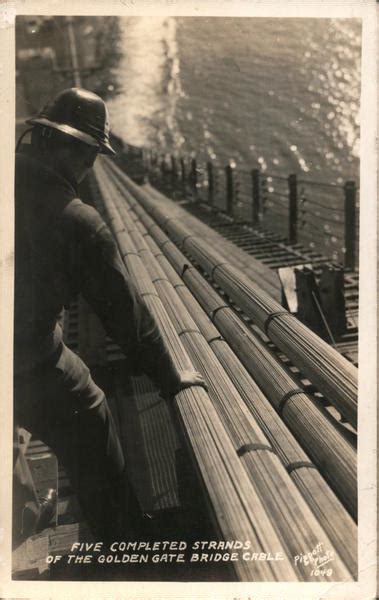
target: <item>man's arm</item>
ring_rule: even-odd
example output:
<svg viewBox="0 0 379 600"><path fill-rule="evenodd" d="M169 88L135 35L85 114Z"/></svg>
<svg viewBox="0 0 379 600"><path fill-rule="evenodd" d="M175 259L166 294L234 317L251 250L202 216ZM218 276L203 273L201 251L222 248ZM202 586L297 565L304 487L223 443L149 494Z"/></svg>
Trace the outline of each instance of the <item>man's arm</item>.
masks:
<svg viewBox="0 0 379 600"><path fill-rule="evenodd" d="M194 385L205 385L199 373L187 371L180 373L176 369L156 324L143 301L139 296L130 278L118 251L115 241L110 231L96 211L83 204L76 207L76 221L79 225L73 246L75 255L73 259L79 269L78 275L80 291L101 320L108 334L120 345L135 373L144 373L148 375L165 396L173 395L181 389Z"/></svg>

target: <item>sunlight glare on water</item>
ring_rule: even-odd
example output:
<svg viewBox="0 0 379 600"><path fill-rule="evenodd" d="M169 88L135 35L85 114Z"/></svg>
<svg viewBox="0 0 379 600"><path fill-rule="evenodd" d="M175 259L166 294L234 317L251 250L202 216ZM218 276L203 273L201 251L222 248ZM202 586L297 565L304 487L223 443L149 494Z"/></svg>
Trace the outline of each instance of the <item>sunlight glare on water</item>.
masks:
<svg viewBox="0 0 379 600"><path fill-rule="evenodd" d="M181 144L182 140L176 129L176 103L182 94L179 77L180 67L177 53L176 32L176 20L168 17L156 18L132 17L120 19L122 51L123 57L118 69L121 86L120 95L109 103L110 115L112 126L128 142L137 146L147 146L153 142L156 143L169 132L171 144Z"/></svg>
<svg viewBox="0 0 379 600"><path fill-rule="evenodd" d="M360 63L361 34L360 21L352 19L302 19L171 17L120 18L122 60L115 74L123 92L110 102L111 126L129 143L158 149L162 152L181 152L208 159L215 156L225 164L234 156L238 166L260 164L261 168L283 173L297 172L332 182L358 177L359 133Z"/></svg>

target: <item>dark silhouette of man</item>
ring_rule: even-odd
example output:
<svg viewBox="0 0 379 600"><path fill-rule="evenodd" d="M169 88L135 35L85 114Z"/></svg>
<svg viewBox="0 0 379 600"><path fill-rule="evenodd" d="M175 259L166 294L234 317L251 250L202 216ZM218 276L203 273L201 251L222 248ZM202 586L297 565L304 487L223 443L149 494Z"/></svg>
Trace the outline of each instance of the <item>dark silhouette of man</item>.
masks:
<svg viewBox="0 0 379 600"><path fill-rule="evenodd" d="M16 220L14 352L14 423L23 427L52 448L65 467L78 496L84 515L96 537L105 541L138 534L143 523L141 511L127 476L124 458L104 393L94 382L87 367L79 357L64 345L58 317L63 310L80 292L100 318L108 334L119 343L135 373L147 373L165 395L170 396L187 387L204 383L198 373L176 371L155 323L133 287L112 235L96 210L78 199L78 185L90 170L99 153L115 154L110 144L107 109L101 98L86 90L72 88L62 92L28 123L32 126L30 145L23 144L16 153L15 186L15 202Z"/></svg>

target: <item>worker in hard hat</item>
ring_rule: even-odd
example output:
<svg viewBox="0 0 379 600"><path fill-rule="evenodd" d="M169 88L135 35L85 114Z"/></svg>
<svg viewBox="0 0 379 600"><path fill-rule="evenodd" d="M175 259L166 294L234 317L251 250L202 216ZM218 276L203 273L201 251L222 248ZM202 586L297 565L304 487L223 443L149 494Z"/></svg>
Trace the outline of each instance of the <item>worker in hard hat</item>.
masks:
<svg viewBox="0 0 379 600"><path fill-rule="evenodd" d="M136 534L143 521L139 506L125 472L125 462L109 408L103 392L94 382L87 367L80 358L66 347L62 340L62 330L58 322L61 311L80 292L99 316L108 334L120 344L134 372L148 374L166 396L172 396L182 389L195 385L205 385L198 372L187 371L179 373L174 366L157 327L131 282L111 233L96 210L78 199L78 185L92 167L99 153L115 154L110 142L107 110L103 100L94 93L74 87L62 92L35 117L27 121L31 126L31 143L19 145L16 155L15 186L16 225L14 351L14 389L15 423L25 428L52 448L67 470L78 495L85 517L97 538L110 541L115 536ZM128 518L126 525L117 520L124 510Z"/></svg>

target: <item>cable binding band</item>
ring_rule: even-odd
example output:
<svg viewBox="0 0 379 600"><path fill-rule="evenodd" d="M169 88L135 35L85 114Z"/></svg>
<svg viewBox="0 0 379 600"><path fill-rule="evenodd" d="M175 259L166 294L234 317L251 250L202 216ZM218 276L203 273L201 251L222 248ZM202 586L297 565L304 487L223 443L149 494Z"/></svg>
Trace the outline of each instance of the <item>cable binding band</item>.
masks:
<svg viewBox="0 0 379 600"><path fill-rule="evenodd" d="M249 443L241 446L237 451L237 455L240 457L244 455L249 452L259 450L265 450L274 453L274 451L272 447L266 444L260 443Z"/></svg>
<svg viewBox="0 0 379 600"><path fill-rule="evenodd" d="M288 392L282 397L280 401L277 409L280 414L282 414L285 405L289 399L295 395L299 394L303 394L305 393L303 389L299 388L296 388Z"/></svg>

